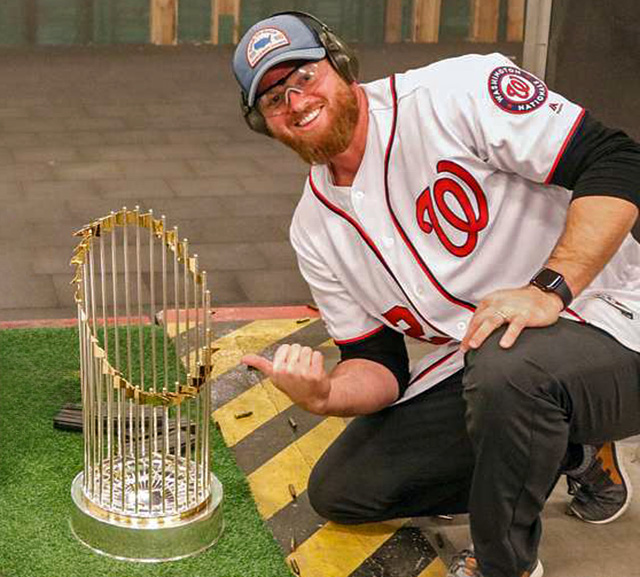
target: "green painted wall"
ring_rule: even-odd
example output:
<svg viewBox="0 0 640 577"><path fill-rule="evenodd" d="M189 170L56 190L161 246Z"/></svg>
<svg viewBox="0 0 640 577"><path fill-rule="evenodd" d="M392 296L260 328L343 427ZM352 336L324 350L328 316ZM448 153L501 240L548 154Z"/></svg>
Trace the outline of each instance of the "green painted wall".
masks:
<svg viewBox="0 0 640 577"><path fill-rule="evenodd" d="M210 37L211 15L211 0L182 0L179 5L178 34L178 38L179 42L204 42L208 41ZM231 42L230 32L232 23L229 23L229 37L227 41Z"/></svg>
<svg viewBox="0 0 640 577"><path fill-rule="evenodd" d="M384 33L384 12L385 0L278 0L244 0L242 4L241 27L243 32L258 20L280 10L298 10L311 13L321 19L347 41L376 43L383 41Z"/></svg>
<svg viewBox="0 0 640 577"><path fill-rule="evenodd" d="M0 45L26 45L30 44L51 45L145 43L149 40L149 0L0 0ZM384 18L385 0L242 0L241 27L242 33L258 20L280 10L300 10L316 14L348 42L382 43L384 36ZM207 42L210 36L211 0L179 0L178 38L180 42ZM468 34L470 11L469 0L443 0L440 30L441 40L463 40ZM410 38L412 0L403 0L403 17L402 36L406 41ZM220 43L230 43L232 39L232 17L222 16L221 20ZM506 0L501 0L500 38L504 38L506 17Z"/></svg>
<svg viewBox="0 0 640 577"><path fill-rule="evenodd" d="M149 0L0 0L0 45L24 45L28 44L49 45L132 43L144 43L148 41L149 33Z"/></svg>
<svg viewBox="0 0 640 577"><path fill-rule="evenodd" d="M63 0L40 0L38 4L38 10L37 14L38 22L36 41L37 44L74 44L78 42L78 16L79 8L77 2L66 2Z"/></svg>
<svg viewBox="0 0 640 577"><path fill-rule="evenodd" d="M441 40L463 40L469 35L470 9L470 4L469 0L443 0L441 7L441 13L440 36Z"/></svg>
<svg viewBox="0 0 640 577"><path fill-rule="evenodd" d="M0 43L7 45L16 45L23 44L26 40L26 33L25 29L26 23L26 3L22 0L2 0L0 3Z"/></svg>

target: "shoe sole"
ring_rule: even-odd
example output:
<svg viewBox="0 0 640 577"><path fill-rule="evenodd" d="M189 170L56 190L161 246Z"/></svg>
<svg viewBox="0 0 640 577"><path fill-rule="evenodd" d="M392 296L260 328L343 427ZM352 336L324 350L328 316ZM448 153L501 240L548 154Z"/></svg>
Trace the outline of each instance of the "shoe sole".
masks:
<svg viewBox="0 0 640 577"><path fill-rule="evenodd" d="M627 495L624 503L620 509L611 517L601 520L590 520L585 518L575 509L571 506L569 506L570 512L584 522L592 524L601 525L609 523L614 521L626 512L631 503L633 492L633 488L629 477L623 462L618 453L618 446L614 442L613 449L613 455L614 463L618 470L622 479ZM531 577L535 577L533 573Z"/></svg>

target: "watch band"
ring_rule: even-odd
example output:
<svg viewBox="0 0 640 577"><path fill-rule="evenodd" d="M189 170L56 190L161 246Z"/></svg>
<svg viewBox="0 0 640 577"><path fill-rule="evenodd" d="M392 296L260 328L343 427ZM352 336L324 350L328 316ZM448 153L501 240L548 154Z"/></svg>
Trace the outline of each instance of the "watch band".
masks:
<svg viewBox="0 0 640 577"><path fill-rule="evenodd" d="M569 306L573 299L573 295L562 274L548 268L543 268L531 279L530 284L545 292L552 292L558 295L561 299L563 303L563 310Z"/></svg>

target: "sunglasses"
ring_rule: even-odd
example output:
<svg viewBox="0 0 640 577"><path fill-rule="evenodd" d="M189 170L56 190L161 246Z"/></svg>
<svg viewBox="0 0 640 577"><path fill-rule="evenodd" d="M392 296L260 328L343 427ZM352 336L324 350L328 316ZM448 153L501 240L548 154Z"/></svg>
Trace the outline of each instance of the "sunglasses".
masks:
<svg viewBox="0 0 640 577"><path fill-rule="evenodd" d="M257 99L257 108L264 117L271 117L281 115L287 112L289 104L289 96L290 92L295 92L303 94L315 88L323 80L326 75L328 67L320 65L320 62L308 62L297 68L292 71L274 85L263 92Z"/></svg>

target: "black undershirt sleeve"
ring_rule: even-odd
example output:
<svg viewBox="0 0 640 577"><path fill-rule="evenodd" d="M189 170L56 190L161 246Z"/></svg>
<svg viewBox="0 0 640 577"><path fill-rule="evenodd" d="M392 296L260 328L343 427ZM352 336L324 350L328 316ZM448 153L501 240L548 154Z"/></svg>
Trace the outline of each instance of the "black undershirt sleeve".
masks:
<svg viewBox="0 0 640 577"><path fill-rule="evenodd" d="M351 359L367 359L381 364L390 370L397 379L400 398L409 385L409 359L404 339L404 335L384 326L382 330L368 337L355 342L338 345L341 355L340 362Z"/></svg>
<svg viewBox="0 0 640 577"><path fill-rule="evenodd" d="M640 145L622 131L606 127L586 112L580 125L559 161L550 182L573 191L572 199L588 196L610 196L626 199L640 208Z"/></svg>

